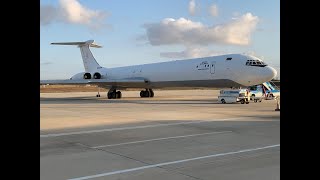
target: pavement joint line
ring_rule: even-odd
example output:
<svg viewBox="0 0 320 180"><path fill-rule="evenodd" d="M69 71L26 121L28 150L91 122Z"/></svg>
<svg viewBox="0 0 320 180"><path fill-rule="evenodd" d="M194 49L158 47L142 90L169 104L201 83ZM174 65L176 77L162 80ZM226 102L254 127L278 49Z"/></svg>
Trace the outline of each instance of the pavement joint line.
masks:
<svg viewBox="0 0 320 180"><path fill-rule="evenodd" d="M151 163L145 162L141 160L136 159L125 155L121 154L106 150L106 149L97 148L93 148L96 150L101 151L103 152L112 154L122 157L132 160L139 162L146 165L152 165ZM167 171L176 173L180 174L184 176L190 177L194 179L202 180L203 179L186 174L173 170L164 168L165 167L157 167L163 169ZM78 145L86 147L92 149L92 147L79 143L77 143Z"/></svg>
<svg viewBox="0 0 320 180"><path fill-rule="evenodd" d="M94 133L107 132L118 131L122 130L139 129L146 128L161 127L178 125L191 124L195 124L209 122L216 122L216 120L231 120L242 119L240 118L221 118L223 119L208 120L204 120L187 122L169 123L160 124L144 125L140 126L124 127L112 128L95 130L81 131L71 132L61 133L57 133L40 135L40 139L41 138L55 137L72 135L87 134Z"/></svg>
<svg viewBox="0 0 320 180"><path fill-rule="evenodd" d="M134 160L134 161L139 162L146 165L151 165L150 163L142 161L143 160L136 159L122 154L114 152L104 149L99 148L95 148L94 150L102 151L103 152L116 155L127 159ZM92 149L94 148L92 148L88 147L88 148Z"/></svg>
<svg viewBox="0 0 320 180"><path fill-rule="evenodd" d="M280 147L280 144L273 144L275 145L271 145L262 147L246 149L241 150L237 151L233 151L225 153L221 153L204 156L197 157L193 158L185 159L174 161L172 161L161 163L150 165L142 166L134 168L120 170L114 171L98 174L80 177L76 178L68 179L69 180L83 180L101 177L119 174L130 172L147 169L157 167L175 164L182 163L186 162L193 161L197 160L210 158L223 156L230 155L238 154L242 153L255 151L273 148Z"/></svg>
<svg viewBox="0 0 320 180"><path fill-rule="evenodd" d="M151 139L138 141L127 142L115 144L103 145L91 147L91 148L95 148L110 147L125 145L141 143L148 142L159 141L171 139L185 138L189 137L193 137L206 135L215 134L230 133L233 131L218 131L214 132L204 133L197 134L193 134L177 136L168 137L160 138Z"/></svg>

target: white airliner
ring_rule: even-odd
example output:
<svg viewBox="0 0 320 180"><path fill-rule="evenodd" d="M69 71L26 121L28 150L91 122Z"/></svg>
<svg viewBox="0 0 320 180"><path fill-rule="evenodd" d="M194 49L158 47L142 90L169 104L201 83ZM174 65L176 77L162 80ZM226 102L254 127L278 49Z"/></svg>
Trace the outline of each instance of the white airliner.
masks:
<svg viewBox="0 0 320 180"><path fill-rule="evenodd" d="M215 87L219 88L226 87L245 87L264 83L274 78L277 74L276 70L265 63L256 57L248 55L236 54L231 54L182 60L130 66L111 68L106 68L99 65L90 51L89 47L101 48L102 47L94 43L94 39L83 42L70 42L50 43L54 45L77 45L80 49L83 61L85 71L74 75L70 79L62 80L40 80L40 84L94 84L104 88L109 88L107 95L108 99L117 99L122 97L120 89L133 88L138 88L145 89L140 92L140 97L154 97L153 88L176 87ZM96 97L100 97L99 93Z"/></svg>

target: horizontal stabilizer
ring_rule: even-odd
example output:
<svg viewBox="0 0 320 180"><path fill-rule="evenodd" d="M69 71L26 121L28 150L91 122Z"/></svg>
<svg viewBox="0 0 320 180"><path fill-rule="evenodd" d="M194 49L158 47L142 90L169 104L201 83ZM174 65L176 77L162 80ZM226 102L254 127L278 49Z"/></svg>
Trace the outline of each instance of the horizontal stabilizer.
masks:
<svg viewBox="0 0 320 180"><path fill-rule="evenodd" d="M78 45L79 47L83 46L87 46L99 48L103 47L99 45L94 43L94 40L87 40L89 41L81 42L61 42L51 43L51 45Z"/></svg>

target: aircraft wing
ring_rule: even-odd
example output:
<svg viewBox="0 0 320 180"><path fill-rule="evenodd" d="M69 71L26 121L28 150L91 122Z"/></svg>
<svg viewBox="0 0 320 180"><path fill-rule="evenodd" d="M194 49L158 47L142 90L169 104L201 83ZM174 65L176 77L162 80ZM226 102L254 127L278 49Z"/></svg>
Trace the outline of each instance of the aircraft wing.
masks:
<svg viewBox="0 0 320 180"><path fill-rule="evenodd" d="M48 85L46 84L53 85L83 85L88 84L97 85L101 87L108 87L112 86L128 88L135 88L146 87L149 83L149 81L143 78L126 78L122 79L88 79L74 80L70 79L62 80L40 80L40 85Z"/></svg>

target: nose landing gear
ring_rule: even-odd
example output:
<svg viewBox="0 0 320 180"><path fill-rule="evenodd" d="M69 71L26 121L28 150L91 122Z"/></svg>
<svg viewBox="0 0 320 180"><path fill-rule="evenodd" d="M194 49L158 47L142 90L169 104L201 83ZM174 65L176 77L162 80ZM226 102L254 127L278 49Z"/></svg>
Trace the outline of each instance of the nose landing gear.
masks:
<svg viewBox="0 0 320 180"><path fill-rule="evenodd" d="M98 87L98 92L96 96L96 97L100 97L100 87Z"/></svg>

